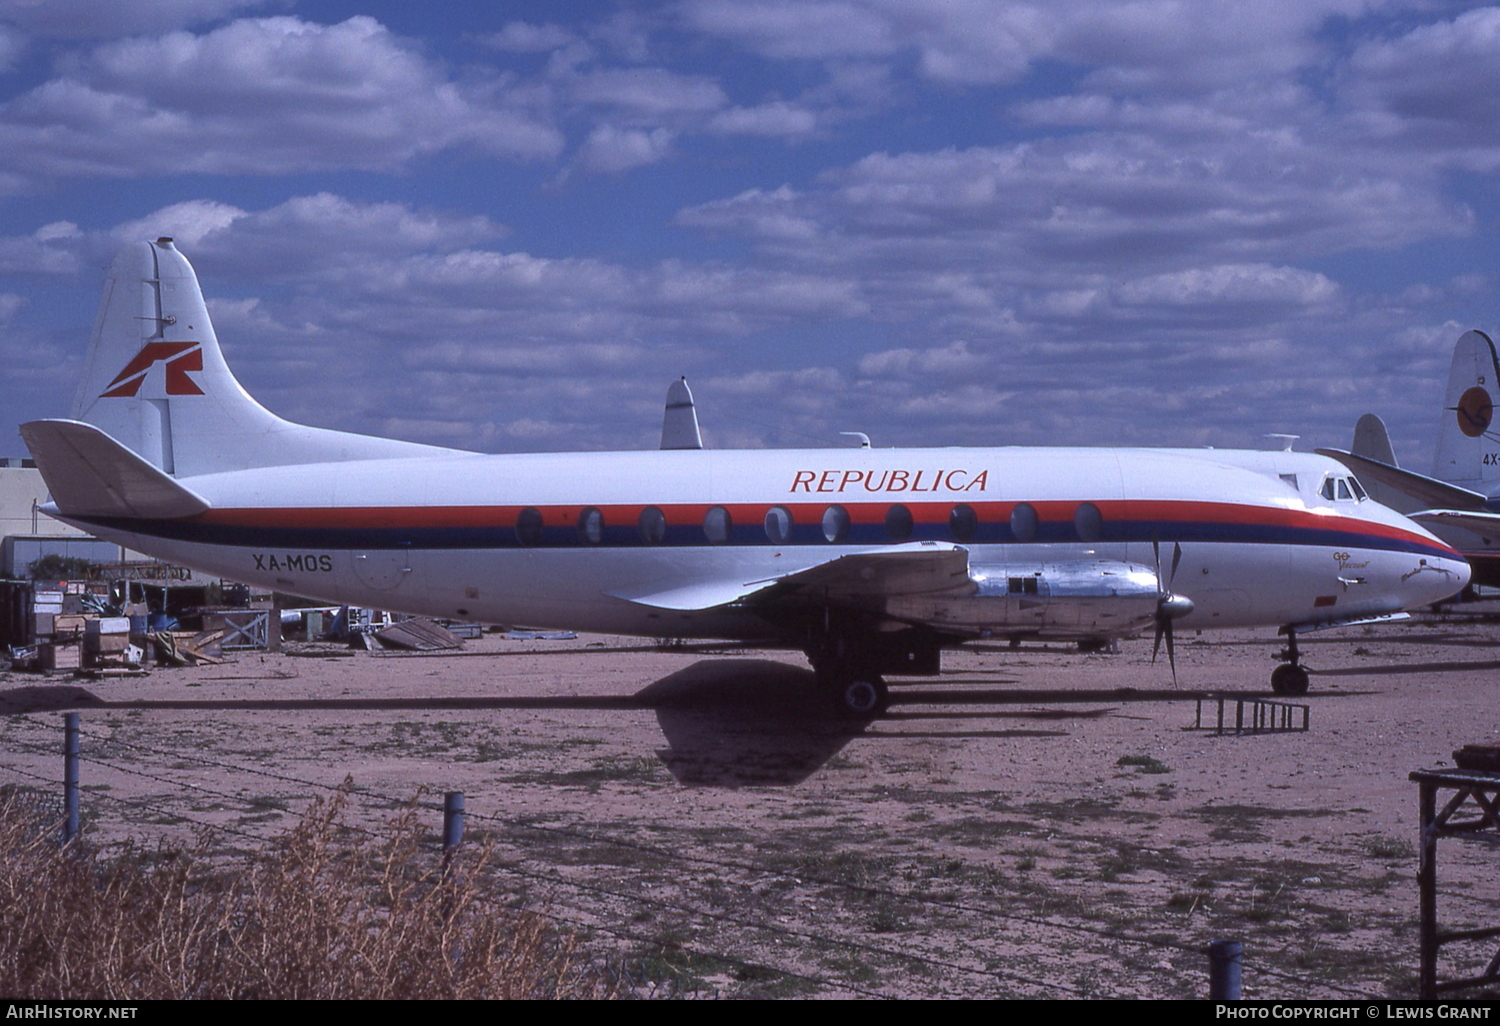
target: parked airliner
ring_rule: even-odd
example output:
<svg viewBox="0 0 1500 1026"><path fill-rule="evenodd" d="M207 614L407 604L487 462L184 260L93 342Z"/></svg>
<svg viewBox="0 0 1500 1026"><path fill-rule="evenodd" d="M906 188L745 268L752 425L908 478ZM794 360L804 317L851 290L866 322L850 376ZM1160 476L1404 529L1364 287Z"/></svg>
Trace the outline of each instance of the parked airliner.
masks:
<svg viewBox="0 0 1500 1026"><path fill-rule="evenodd" d="M1304 692L1308 676L1295 657L1297 631L1385 617L1444 598L1465 586L1470 570L1459 554L1411 521L1367 498L1348 469L1325 457L1292 452L1102 448L976 448L726 451L697 448L697 429L670 420L693 412L685 384L671 406L663 450L604 453L484 455L296 425L269 413L242 389L223 360L194 271L169 238L127 247L110 269L72 419L34 421L20 428L52 493L51 515L133 549L248 583L336 602L481 621L673 638L736 638L800 648L844 711L863 716L880 714L888 700L884 675L937 674L942 650L981 638L1105 640L1152 630L1171 658L1174 629L1274 625L1288 635L1290 660L1272 675L1278 692Z"/></svg>
<svg viewBox="0 0 1500 1026"><path fill-rule="evenodd" d="M1494 396L1500 388L1500 364L1493 341L1483 331L1471 330L1460 336L1455 345L1439 423L1438 440L1431 477L1399 467L1383 421L1374 414L1364 414L1357 423L1351 451L1317 450L1338 460L1366 478L1379 500L1434 528L1440 537L1454 545L1471 565L1474 584L1500 588L1500 434L1493 428Z"/></svg>

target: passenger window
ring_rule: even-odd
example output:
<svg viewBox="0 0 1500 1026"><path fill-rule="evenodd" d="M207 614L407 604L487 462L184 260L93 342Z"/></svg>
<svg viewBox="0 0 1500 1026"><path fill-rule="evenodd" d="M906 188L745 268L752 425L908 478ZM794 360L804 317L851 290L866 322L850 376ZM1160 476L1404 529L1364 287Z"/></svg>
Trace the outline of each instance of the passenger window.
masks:
<svg viewBox="0 0 1500 1026"><path fill-rule="evenodd" d="M1038 530L1038 517L1034 508L1029 503L1020 503L1013 509L1010 519L1010 526L1012 534L1016 541L1026 543L1034 541Z"/></svg>
<svg viewBox="0 0 1500 1026"><path fill-rule="evenodd" d="M978 524L977 514L972 507L966 504L961 504L954 507L950 512L949 521L950 532L955 539L962 542L967 542L973 539L977 532Z"/></svg>
<svg viewBox="0 0 1500 1026"><path fill-rule="evenodd" d="M831 543L843 542L847 537L850 526L850 518L845 508L838 505L828 506L822 517L822 529L825 539Z"/></svg>
<svg viewBox="0 0 1500 1026"><path fill-rule="evenodd" d="M588 507L581 511L578 520L578 533L580 542L589 545L597 545L601 543L604 526L602 514L597 508Z"/></svg>
<svg viewBox="0 0 1500 1026"><path fill-rule="evenodd" d="M537 509L529 507L521 510L517 517L515 528L517 539L521 545L529 547L539 544L542 538L543 518Z"/></svg>
<svg viewBox="0 0 1500 1026"><path fill-rule="evenodd" d="M1081 541L1088 542L1098 541L1102 534L1102 514L1096 505L1087 502L1079 505L1075 512L1074 521L1075 530Z"/></svg>
<svg viewBox="0 0 1500 1026"><path fill-rule="evenodd" d="M885 518L885 525L888 538L894 542L903 542L910 538L914 525L912 514L906 506L898 504L890 507Z"/></svg>
<svg viewBox="0 0 1500 1026"><path fill-rule="evenodd" d="M703 523L703 529L706 540L712 544L723 544L729 540L732 528L732 518L726 509L720 506L715 506L706 512Z"/></svg>
<svg viewBox="0 0 1500 1026"><path fill-rule="evenodd" d="M666 527L665 515L658 507L650 506L642 510L639 517L638 524L641 540L647 544L659 544L664 540Z"/></svg>
<svg viewBox="0 0 1500 1026"><path fill-rule="evenodd" d="M790 540L793 524L793 518L791 512L785 507L777 506L772 508L765 514L764 527L768 540L774 544L784 544Z"/></svg>

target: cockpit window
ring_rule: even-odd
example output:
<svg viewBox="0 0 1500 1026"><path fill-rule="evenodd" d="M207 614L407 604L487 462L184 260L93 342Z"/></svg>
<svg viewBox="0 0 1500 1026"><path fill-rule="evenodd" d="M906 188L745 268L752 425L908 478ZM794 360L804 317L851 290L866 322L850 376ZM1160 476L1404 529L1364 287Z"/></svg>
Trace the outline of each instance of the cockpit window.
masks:
<svg viewBox="0 0 1500 1026"><path fill-rule="evenodd" d="M1352 476L1330 476L1324 479L1320 488L1320 493L1323 498L1330 501L1352 502L1363 501L1367 496L1363 489Z"/></svg>

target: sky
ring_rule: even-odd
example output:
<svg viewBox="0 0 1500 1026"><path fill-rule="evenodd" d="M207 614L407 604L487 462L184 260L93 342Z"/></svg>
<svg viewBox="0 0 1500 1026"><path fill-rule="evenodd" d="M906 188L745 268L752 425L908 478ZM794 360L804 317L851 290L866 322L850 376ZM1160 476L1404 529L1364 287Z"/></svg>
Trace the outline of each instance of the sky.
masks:
<svg viewBox="0 0 1500 1026"><path fill-rule="evenodd" d="M1403 465L1429 468L1452 343L1468 328L1496 331L1500 252L1500 7L1426 0L1139 0L680 0L658 3L389 3L372 0L0 0L0 415L7 424L68 413L107 264L124 243L170 234L197 269L224 352L245 387L274 412L300 422L488 452L656 447L667 385L686 374L711 448L840 446L861 430L878 445L1137 445L1269 447L1268 433L1300 434L1299 448L1348 445L1359 414L1382 414ZM25 452L13 429L0 455Z"/></svg>

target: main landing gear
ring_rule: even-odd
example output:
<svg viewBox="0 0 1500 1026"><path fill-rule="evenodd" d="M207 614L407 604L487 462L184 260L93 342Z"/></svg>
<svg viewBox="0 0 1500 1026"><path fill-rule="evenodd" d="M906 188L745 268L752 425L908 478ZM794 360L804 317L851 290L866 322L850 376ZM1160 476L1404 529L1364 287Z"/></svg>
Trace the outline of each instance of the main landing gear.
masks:
<svg viewBox="0 0 1500 1026"><path fill-rule="evenodd" d="M886 683L880 675L870 673L833 674L823 681L834 702L836 711L842 715L851 718L876 718L885 714L889 704L889 693Z"/></svg>
<svg viewBox="0 0 1500 1026"><path fill-rule="evenodd" d="M1279 631L1287 636L1287 647L1278 655L1287 661L1275 668L1270 677L1271 688L1275 694L1295 696L1306 694L1309 686L1309 676L1307 670L1300 665L1295 629L1289 625Z"/></svg>

